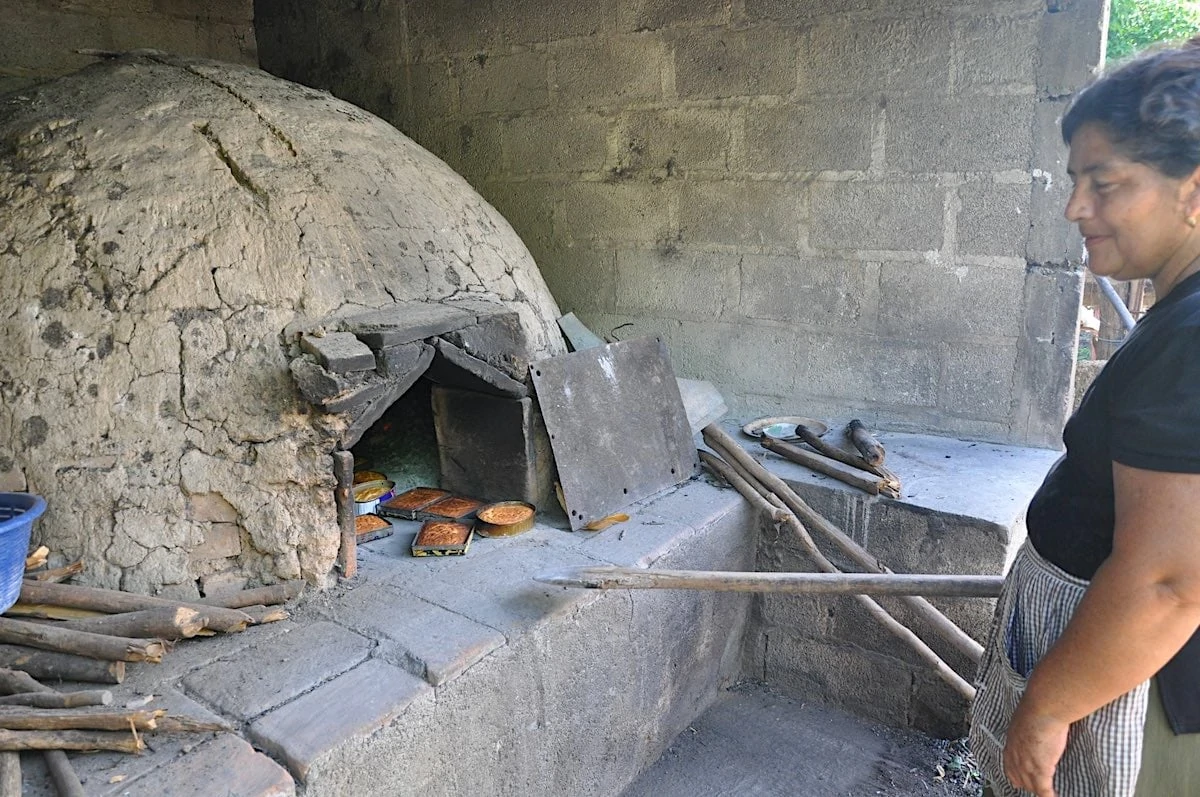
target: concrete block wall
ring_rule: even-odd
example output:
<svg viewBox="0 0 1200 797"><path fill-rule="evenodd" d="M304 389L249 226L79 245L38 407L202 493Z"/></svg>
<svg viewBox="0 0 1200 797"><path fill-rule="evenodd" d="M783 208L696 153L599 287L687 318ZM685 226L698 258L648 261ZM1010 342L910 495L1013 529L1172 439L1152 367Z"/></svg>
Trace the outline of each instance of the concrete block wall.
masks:
<svg viewBox="0 0 1200 797"><path fill-rule="evenodd" d="M560 305L603 334L664 336L680 375L715 381L736 416L784 412L838 418L856 415L879 427L1055 447L1067 409L1080 287L1078 242L1061 216L1067 182L1056 122L1068 96L1102 57L1103 0L971 2L791 2L787 0L564 0L394 0L348 7L289 0L258 0L256 21L262 66L278 75L327 89L386 118L457 169L510 220L530 248Z"/></svg>
<svg viewBox="0 0 1200 797"><path fill-rule="evenodd" d="M96 59L77 50L121 51L148 48L256 66L258 61L253 26L253 0L210 0L200 3L183 0L78 0L50 3L43 0L0 0L0 93L30 85L44 79L67 74L90 64Z"/></svg>

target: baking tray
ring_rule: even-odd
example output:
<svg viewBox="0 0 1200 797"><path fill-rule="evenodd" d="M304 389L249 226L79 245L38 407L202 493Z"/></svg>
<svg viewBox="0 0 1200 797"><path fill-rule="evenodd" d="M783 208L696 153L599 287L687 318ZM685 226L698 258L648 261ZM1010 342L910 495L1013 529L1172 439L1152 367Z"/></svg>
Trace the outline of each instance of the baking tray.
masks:
<svg viewBox="0 0 1200 797"><path fill-rule="evenodd" d="M439 519L425 521L413 541L411 551L413 556L446 556L465 555L469 548L474 532L473 523ZM428 539L439 526L455 527L460 533L454 542L433 542Z"/></svg>
<svg viewBox="0 0 1200 797"><path fill-rule="evenodd" d="M355 517L356 533L356 543L364 543L390 536L395 532L391 523L384 518L374 514L365 514ZM374 526L364 531L358 530L365 526Z"/></svg>
<svg viewBox="0 0 1200 797"><path fill-rule="evenodd" d="M456 495L449 495L426 506L417 512L417 519L424 520L463 520L473 517L476 511L486 503L482 500Z"/></svg>
<svg viewBox="0 0 1200 797"><path fill-rule="evenodd" d="M377 511L382 515L411 520L416 520L420 510L435 502L450 496L450 492L439 488L425 487L414 487L380 504Z"/></svg>

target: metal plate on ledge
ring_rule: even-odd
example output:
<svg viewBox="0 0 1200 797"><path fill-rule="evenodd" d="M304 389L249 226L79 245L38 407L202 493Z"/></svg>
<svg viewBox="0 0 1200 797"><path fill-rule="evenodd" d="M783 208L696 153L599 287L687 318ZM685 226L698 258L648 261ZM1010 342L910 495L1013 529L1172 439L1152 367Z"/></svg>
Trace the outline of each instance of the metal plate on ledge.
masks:
<svg viewBox="0 0 1200 797"><path fill-rule="evenodd" d="M571 529L576 530L664 489L692 478L698 467L696 448L665 345L659 338L646 337L588 349L540 361L531 366L533 382L551 442Z"/></svg>

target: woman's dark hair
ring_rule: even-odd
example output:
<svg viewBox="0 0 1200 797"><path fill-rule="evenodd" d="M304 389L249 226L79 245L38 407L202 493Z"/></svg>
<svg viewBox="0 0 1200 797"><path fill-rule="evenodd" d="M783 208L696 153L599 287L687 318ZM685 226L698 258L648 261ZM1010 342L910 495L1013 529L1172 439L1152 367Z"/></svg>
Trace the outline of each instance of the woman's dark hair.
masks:
<svg viewBox="0 0 1200 797"><path fill-rule="evenodd" d="M1062 136L1067 145L1081 126L1091 123L1102 126L1115 147L1132 160L1152 166L1168 176L1180 178L1200 167L1200 36L1176 48L1151 51L1119 66L1082 90L1076 95L1062 121Z"/></svg>

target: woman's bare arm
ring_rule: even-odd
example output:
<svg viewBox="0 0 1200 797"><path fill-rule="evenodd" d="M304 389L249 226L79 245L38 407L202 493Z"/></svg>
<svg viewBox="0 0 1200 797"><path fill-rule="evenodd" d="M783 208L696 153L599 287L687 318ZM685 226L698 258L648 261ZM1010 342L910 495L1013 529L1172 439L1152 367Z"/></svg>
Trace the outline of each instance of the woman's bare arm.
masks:
<svg viewBox="0 0 1200 797"><path fill-rule="evenodd" d="M1096 574L1063 636L1036 666L1009 729L1004 756L1005 771L1012 783L1044 797L1053 795L1052 776L1064 749L1069 725L1124 694L1158 672L1200 627L1200 474L1162 473L1113 464L1116 518L1113 552Z"/></svg>

